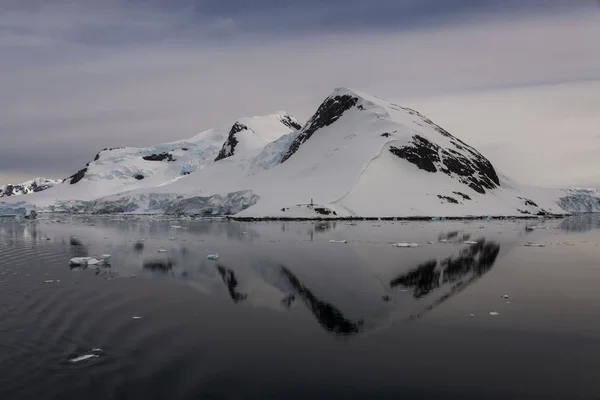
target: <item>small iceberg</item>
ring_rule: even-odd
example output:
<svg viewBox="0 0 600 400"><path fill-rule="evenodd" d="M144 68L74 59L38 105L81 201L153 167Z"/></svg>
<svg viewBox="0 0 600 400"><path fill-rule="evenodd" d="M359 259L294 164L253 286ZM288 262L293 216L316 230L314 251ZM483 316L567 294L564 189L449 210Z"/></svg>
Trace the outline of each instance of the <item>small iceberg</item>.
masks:
<svg viewBox="0 0 600 400"><path fill-rule="evenodd" d="M92 259L92 257L75 257L70 259L69 264L71 266L87 266L88 264Z"/></svg>
<svg viewBox="0 0 600 400"><path fill-rule="evenodd" d="M523 246L528 247L546 247L546 245L544 244L528 243L527 243Z"/></svg>
<svg viewBox="0 0 600 400"><path fill-rule="evenodd" d="M104 355L104 351L102 349L96 348L94 349L93 349L88 353L80 355L74 355L67 359L67 363L75 364L83 362L92 359L100 357Z"/></svg>
<svg viewBox="0 0 600 400"><path fill-rule="evenodd" d="M207 257L208 260L217 260L219 259L219 255L217 254L209 254Z"/></svg>
<svg viewBox="0 0 600 400"><path fill-rule="evenodd" d="M415 243L412 243L403 242L399 243L396 243L392 245L393 247L406 248L414 248L419 247L419 244Z"/></svg>
<svg viewBox="0 0 600 400"><path fill-rule="evenodd" d="M160 249L159 248L158 253L165 253L168 251L164 249Z"/></svg>
<svg viewBox="0 0 600 400"><path fill-rule="evenodd" d="M468 240L463 242L464 244L473 245L479 243L475 241L470 241Z"/></svg>
<svg viewBox="0 0 600 400"><path fill-rule="evenodd" d="M335 241L337 240L331 240L328 242L333 243L345 243L343 244L347 243L347 240L341 240Z"/></svg>

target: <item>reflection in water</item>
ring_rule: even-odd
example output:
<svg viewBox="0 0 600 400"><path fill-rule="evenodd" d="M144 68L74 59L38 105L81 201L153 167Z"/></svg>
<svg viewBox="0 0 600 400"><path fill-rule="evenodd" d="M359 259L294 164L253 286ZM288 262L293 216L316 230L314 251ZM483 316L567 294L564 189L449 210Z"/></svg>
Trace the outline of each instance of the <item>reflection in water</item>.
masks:
<svg viewBox="0 0 600 400"><path fill-rule="evenodd" d="M217 269L226 286L233 301L237 303L247 298L247 294L238 292L235 288L239 285L235 275L234 271L221 265L217 265Z"/></svg>
<svg viewBox="0 0 600 400"><path fill-rule="evenodd" d="M176 278L210 295L225 286L233 303L265 306L278 310L287 310L301 300L323 329L334 336L348 337L366 333L394 321L414 318L436 307L492 268L500 249L497 243L483 239L459 251L470 235L459 224L443 226L448 232L438 238L461 246L434 246L430 249L440 255L434 256L424 248L405 259L404 273L398 277L399 252L379 252L370 255L368 262L352 254L371 251L370 245L364 241L375 232L368 223L348 230L347 225L331 221L311 223L290 222L257 224L221 222L194 222L141 220L135 224L130 221L107 221L99 218L94 225L61 224L42 228L43 237L63 238L64 249L74 257L112 253L113 268L96 269L96 273L110 280L120 275L135 276L142 269L162 278ZM352 241L352 246L322 248L306 242L311 241L327 243L330 238L329 232L338 228L346 230L342 233ZM376 232L397 236L401 231L414 236L419 234L412 225L389 224L387 233L379 226ZM223 253L226 266L219 262L198 263L198 259L205 259L207 251ZM437 238L439 231L433 229L416 239L422 242ZM295 263L304 259L304 250L313 252L305 260L324 260L308 263ZM166 249L166 257L155 256L156 249ZM329 265L331 258L339 255L343 261ZM413 296L398 293L398 288L407 288ZM343 264L343 274L337 269Z"/></svg>
<svg viewBox="0 0 600 400"><path fill-rule="evenodd" d="M600 229L600 215L596 214L583 214L563 219L560 224L560 229L570 232L585 232L597 229Z"/></svg>
<svg viewBox="0 0 600 400"><path fill-rule="evenodd" d="M459 231L452 231L445 233L441 233L438 237L438 241L450 242L457 243L470 240L471 236L471 234L466 233L462 233Z"/></svg>
<svg viewBox="0 0 600 400"><path fill-rule="evenodd" d="M166 273L172 270L176 263L171 260L151 260L147 261L144 261L143 266L144 269L154 272L162 273Z"/></svg>
<svg viewBox="0 0 600 400"><path fill-rule="evenodd" d="M137 241L134 245L134 250L139 253L143 251L144 247L144 243L141 241Z"/></svg>
<svg viewBox="0 0 600 400"><path fill-rule="evenodd" d="M290 308L293 303L295 300L295 295L291 294L287 296L286 296L281 300L281 304L286 308Z"/></svg>
<svg viewBox="0 0 600 400"><path fill-rule="evenodd" d="M73 257L87 257L89 253L87 248L80 240L75 237L71 236L70 239L69 244L70 242L71 253Z"/></svg>
<svg viewBox="0 0 600 400"><path fill-rule="evenodd" d="M473 278L477 278L489 271L492 267L497 257L501 247L495 242L488 242L484 239L480 239L477 243L463 249L457 257L450 257L439 262L436 260L431 260L423 263L416 268L390 281L390 286L393 288L399 286L413 289L413 297L420 298L439 288L445 284L454 284L457 282L459 287L465 283L460 280L470 274Z"/></svg>
<svg viewBox="0 0 600 400"><path fill-rule="evenodd" d="M287 280L317 319L320 325L328 331L341 335L352 335L360 332L365 321L353 322L344 317L341 311L331 304L325 302L316 297L310 290L303 285L297 277L290 270L281 265L281 271L283 275Z"/></svg>

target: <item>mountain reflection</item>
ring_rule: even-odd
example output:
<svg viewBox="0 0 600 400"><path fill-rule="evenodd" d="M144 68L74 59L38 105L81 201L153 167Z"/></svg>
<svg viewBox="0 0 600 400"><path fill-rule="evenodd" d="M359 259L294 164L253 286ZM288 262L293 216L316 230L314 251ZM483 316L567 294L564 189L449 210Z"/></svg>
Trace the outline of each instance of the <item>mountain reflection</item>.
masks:
<svg viewBox="0 0 600 400"><path fill-rule="evenodd" d="M143 263L143 268L150 271L155 272L162 273L166 273L172 270L175 264L172 260L150 260Z"/></svg>
<svg viewBox="0 0 600 400"><path fill-rule="evenodd" d="M307 288L301 283L297 276L293 274L290 270L281 265L281 272L291 286L297 293L297 294L304 302L316 318L320 325L328 331L336 334L345 336L359 333L362 329L364 321L353 322L346 318L339 309L332 305L323 301L317 297Z"/></svg>
<svg viewBox="0 0 600 400"><path fill-rule="evenodd" d="M435 260L426 261L407 273L399 276L390 281L390 286L393 288L400 286L414 291L412 293L415 298L421 298L446 284L458 284L460 286L475 279L488 272L492 267L497 257L501 247L495 242L490 242L480 238L477 242L462 250L458 256L447 258L441 261ZM472 278L466 282L460 281L468 275Z"/></svg>
<svg viewBox="0 0 600 400"><path fill-rule="evenodd" d="M560 224L560 229L569 232L585 232L593 230L600 229L600 216L597 214L583 214L570 217L563 219Z"/></svg>
<svg viewBox="0 0 600 400"><path fill-rule="evenodd" d="M217 269L222 279L225 284L232 299L235 304L247 298L247 294L238 292L236 288L238 285L238 281L233 270L230 269L221 265L217 265Z"/></svg>

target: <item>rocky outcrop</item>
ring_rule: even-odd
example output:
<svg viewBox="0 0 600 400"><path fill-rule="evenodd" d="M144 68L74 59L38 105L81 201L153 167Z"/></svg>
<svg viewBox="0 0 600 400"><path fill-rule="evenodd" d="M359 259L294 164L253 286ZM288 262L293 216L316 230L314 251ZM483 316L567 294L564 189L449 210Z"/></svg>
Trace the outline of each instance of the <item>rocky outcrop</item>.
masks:
<svg viewBox="0 0 600 400"><path fill-rule="evenodd" d="M287 151L282 158L282 163L291 157L300 147L306 141L318 130L331 125L336 121L347 111L356 106L359 100L358 98L347 94L341 94L328 97L319 107L316 112L307 123L298 136L292 143Z"/></svg>
<svg viewBox="0 0 600 400"><path fill-rule="evenodd" d="M232 127L224 144L219 153L215 159L215 162L228 157L232 156L235 152L236 147L239 142L236 136L238 133L250 129L246 125L239 123L241 122L236 122Z"/></svg>

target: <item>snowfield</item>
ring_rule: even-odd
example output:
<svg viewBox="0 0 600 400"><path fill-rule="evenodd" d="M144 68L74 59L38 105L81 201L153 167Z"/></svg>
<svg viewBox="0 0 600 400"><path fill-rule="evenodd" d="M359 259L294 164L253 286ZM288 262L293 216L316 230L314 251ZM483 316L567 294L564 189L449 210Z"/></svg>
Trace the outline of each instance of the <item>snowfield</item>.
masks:
<svg viewBox="0 0 600 400"><path fill-rule="evenodd" d="M600 211L600 197L597 191L547 189L521 186L502 175L483 155L418 112L357 91L340 88L327 97L304 126L283 111L269 116L238 119L230 129L214 129L203 132L192 138L148 148L104 149L82 170L50 189L19 197L39 210L79 213L139 213L214 216L232 215L241 218L314 218L528 216Z"/></svg>

